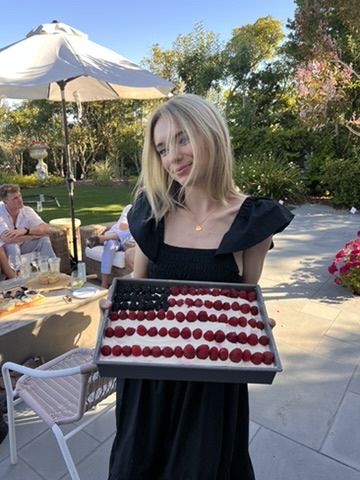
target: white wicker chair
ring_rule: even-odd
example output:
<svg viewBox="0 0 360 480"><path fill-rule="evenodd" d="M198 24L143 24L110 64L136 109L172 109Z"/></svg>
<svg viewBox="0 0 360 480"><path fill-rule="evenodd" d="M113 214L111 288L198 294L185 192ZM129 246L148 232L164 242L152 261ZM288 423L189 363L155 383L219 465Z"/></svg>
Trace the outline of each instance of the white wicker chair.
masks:
<svg viewBox="0 0 360 480"><path fill-rule="evenodd" d="M17 455L14 414L14 405L21 401L25 402L49 427L55 435L72 479L79 480L78 474L66 441L94 420L98 418L112 408L115 402L112 402L96 414L91 415L88 420L82 423L64 435L60 427L80 420L86 412L97 405L115 391L117 379L100 377L97 367L93 362L93 349L74 349L34 369L29 368L7 361L2 368L2 372L6 389L9 430L10 458L12 464L17 463ZM13 391L10 376L10 371L15 371L23 374L19 379Z"/></svg>

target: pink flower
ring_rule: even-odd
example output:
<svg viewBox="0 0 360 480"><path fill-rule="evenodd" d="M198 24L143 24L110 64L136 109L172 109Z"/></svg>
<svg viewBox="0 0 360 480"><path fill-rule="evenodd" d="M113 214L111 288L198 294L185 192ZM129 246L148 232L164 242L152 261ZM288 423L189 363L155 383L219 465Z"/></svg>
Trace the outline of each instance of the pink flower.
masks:
<svg viewBox="0 0 360 480"><path fill-rule="evenodd" d="M360 289L360 240L354 239L345 244L343 249L336 253L335 257L328 269L329 274L335 275L334 282L338 285L351 289L349 290L356 291ZM358 238L360 235L360 229L357 233Z"/></svg>
<svg viewBox="0 0 360 480"><path fill-rule="evenodd" d="M330 274L334 274L334 273L339 270L337 269L335 263L331 263L333 264L328 267L328 271Z"/></svg>

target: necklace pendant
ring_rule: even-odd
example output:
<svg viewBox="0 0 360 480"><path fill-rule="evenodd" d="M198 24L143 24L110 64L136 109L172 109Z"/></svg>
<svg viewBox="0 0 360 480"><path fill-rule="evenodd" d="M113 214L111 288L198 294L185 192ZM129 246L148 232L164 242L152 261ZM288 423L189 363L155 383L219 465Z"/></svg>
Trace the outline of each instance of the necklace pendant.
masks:
<svg viewBox="0 0 360 480"><path fill-rule="evenodd" d="M199 232L202 231L202 227L199 225L198 224L195 228L195 231Z"/></svg>

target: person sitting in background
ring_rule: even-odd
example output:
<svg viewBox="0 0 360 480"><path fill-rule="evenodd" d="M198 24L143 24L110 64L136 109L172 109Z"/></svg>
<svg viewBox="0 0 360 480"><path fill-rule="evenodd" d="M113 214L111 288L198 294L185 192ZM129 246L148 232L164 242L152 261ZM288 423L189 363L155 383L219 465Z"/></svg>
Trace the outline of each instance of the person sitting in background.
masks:
<svg viewBox="0 0 360 480"><path fill-rule="evenodd" d="M50 228L31 207L24 206L19 186L15 184L5 184L0 187L0 199L3 203L0 206L0 238L3 243L3 246L8 256L13 253L18 253L19 249L21 254L30 253L37 250L42 255L54 258L55 254L49 238Z"/></svg>
<svg viewBox="0 0 360 480"><path fill-rule="evenodd" d="M115 224L107 231L103 235L89 237L87 240L87 245L91 248L101 245L104 245L101 261L101 270L102 278L101 285L104 289L109 287L109 278L116 253L119 251L125 251L125 255L126 263L132 270L134 259L134 247L125 250L124 243L132 238L127 221L127 215L132 206L130 203L124 209L117 223Z"/></svg>

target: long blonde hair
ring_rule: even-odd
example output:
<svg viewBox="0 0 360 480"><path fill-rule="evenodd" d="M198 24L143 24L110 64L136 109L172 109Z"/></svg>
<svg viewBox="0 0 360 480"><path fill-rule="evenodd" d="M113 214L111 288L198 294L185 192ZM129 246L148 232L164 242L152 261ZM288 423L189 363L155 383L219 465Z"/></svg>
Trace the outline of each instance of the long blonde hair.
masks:
<svg viewBox="0 0 360 480"><path fill-rule="evenodd" d="M190 94L180 96L175 96L153 112L147 124L142 154L142 169L136 191L136 195L144 192L150 204L153 218L157 221L161 220L167 213L172 213L177 206L184 206L186 199L186 187L190 185L200 172L199 158L205 153L208 159L207 170L201 172L204 177L205 187L211 199L226 205L228 197L237 191L232 178L233 164L233 158L230 138L225 120L213 105L199 96ZM155 147L154 140L154 129L160 117L168 123L170 133L180 129L188 137L193 153L193 165L189 176L183 187L174 181L162 165L160 156ZM173 134L169 133L168 143L174 138Z"/></svg>

